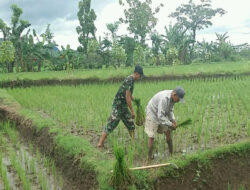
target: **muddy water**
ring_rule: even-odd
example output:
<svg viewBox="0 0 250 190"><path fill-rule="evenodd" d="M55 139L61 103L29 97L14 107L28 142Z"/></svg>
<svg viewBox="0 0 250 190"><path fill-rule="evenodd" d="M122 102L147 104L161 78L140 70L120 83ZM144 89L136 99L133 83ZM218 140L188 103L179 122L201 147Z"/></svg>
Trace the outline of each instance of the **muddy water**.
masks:
<svg viewBox="0 0 250 190"><path fill-rule="evenodd" d="M22 167L26 168L27 173L31 176L30 177L34 179L35 176L34 175L32 171L31 164L29 164L33 161L36 172L41 176L44 176L44 179L46 179L46 183L48 184L49 189L58 190L62 190L62 178L59 176L53 176L55 175L51 172L50 172L48 168L44 167L42 163L44 163L45 159L46 158L41 157L38 161L36 157L35 159L34 156L28 152L28 147L27 147L23 145L20 147L20 151L17 151L17 154L21 161ZM35 182L37 181L39 185L39 183L38 179L33 181ZM37 188L33 187L32 190ZM36 177L38 177L37 175Z"/></svg>
<svg viewBox="0 0 250 190"><path fill-rule="evenodd" d="M16 158L20 165L25 171L26 175L29 180L31 184L31 189L34 190L46 189L51 190L63 190L63 182L62 178L59 174L55 169L54 166L52 170L52 164L46 168L44 164L46 159L41 155L37 156L39 154L34 154L30 153L30 149L24 144L20 142L16 144L13 143L8 139L2 136L2 137L6 139L7 144L8 148L0 147L1 149L3 158L2 159L3 166L7 168L7 176L10 188L10 189L15 190L23 190L23 186L19 177L11 162L10 158L11 152L15 154ZM0 190L5 188L2 180L0 178Z"/></svg>
<svg viewBox="0 0 250 190"><path fill-rule="evenodd" d="M0 190L4 190L4 185L0 177Z"/></svg>
<svg viewBox="0 0 250 190"><path fill-rule="evenodd" d="M23 189L21 184L21 180L20 182L18 175L12 166L11 163L10 159L6 157L3 157L3 164L7 169L7 176L10 188L13 190L21 190Z"/></svg>

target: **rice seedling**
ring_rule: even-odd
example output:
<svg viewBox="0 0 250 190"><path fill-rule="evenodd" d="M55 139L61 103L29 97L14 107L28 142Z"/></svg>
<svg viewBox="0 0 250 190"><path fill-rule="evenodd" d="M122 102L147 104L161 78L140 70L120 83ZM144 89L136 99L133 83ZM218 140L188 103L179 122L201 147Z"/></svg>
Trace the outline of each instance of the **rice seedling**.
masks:
<svg viewBox="0 0 250 190"><path fill-rule="evenodd" d="M4 123L3 126L4 130L7 134L13 143L14 144L18 143L17 142L17 136L15 131L11 129L11 126L9 121L8 121ZM14 126L13 124L12 126Z"/></svg>
<svg viewBox="0 0 250 190"><path fill-rule="evenodd" d="M9 181L8 182L7 171L6 166L3 165L3 160L2 162L3 156L2 158L2 153L0 150L0 177L2 178L4 185L5 190L10 190Z"/></svg>
<svg viewBox="0 0 250 190"><path fill-rule="evenodd" d="M11 167L13 167L13 172L16 172L22 185L24 190L28 190L33 188L34 182L36 185L40 183L41 189L46 190L51 189L50 185L53 186L53 189L60 189L63 185L63 178L57 174L55 165L49 159L45 159L45 157L42 157L38 149L36 149L35 153L35 157L26 150L33 151L34 149L30 143L28 148L23 144L21 144L17 132L11 127L10 123L4 123L3 131L0 131L0 136L1 142L5 142L4 145L8 145L8 149L5 149L7 155L10 159ZM0 175L3 179L5 185L5 189L9 189L9 184L6 167L2 163L2 153L0 155ZM48 172L51 170L54 176ZM0 148L0 153L1 153L1 146Z"/></svg>
<svg viewBox="0 0 250 190"><path fill-rule="evenodd" d="M134 68L131 67L127 68L116 68L115 70L110 68L104 69L94 69L88 70L90 69L73 70L69 73L66 71L54 71L32 72L8 73L1 73L0 78L0 82L17 80L18 81L26 79L27 80L51 79L56 79L60 80L65 79L69 79L82 78L80 79L88 78L92 78L96 76L101 79L104 79L116 77L127 76L132 73ZM173 74L180 75L184 75L201 73L208 74L223 73L221 74L228 73L241 73L245 71L250 70L250 63L245 61L241 61L236 63L234 62L228 62L216 64L183 65L169 66L144 66L144 72L149 75L158 76ZM215 83L218 79L214 79Z"/></svg>
<svg viewBox="0 0 250 190"><path fill-rule="evenodd" d="M56 166L54 162L55 161L51 161L51 170L55 180L56 180L57 175Z"/></svg>
<svg viewBox="0 0 250 190"><path fill-rule="evenodd" d="M21 166L21 164L16 157L16 154L13 152L11 152L10 155L11 163L14 168L16 171L20 179L24 189L27 190L31 190L31 185L30 181L27 176L25 171Z"/></svg>
<svg viewBox="0 0 250 190"><path fill-rule="evenodd" d="M39 171L38 176L39 182L41 186L42 190L49 190L50 189L47 183L47 180L45 176L40 172Z"/></svg>
<svg viewBox="0 0 250 190"><path fill-rule="evenodd" d="M7 168L4 166L2 166L1 169L1 176L3 180L5 190L10 190L11 189L9 183L7 175Z"/></svg>
<svg viewBox="0 0 250 190"><path fill-rule="evenodd" d="M133 180L131 172L129 170L125 161L125 153L123 148L116 144L114 147L114 152L116 160L112 174L110 182L111 185L117 189L125 189L134 182L133 181Z"/></svg>
<svg viewBox="0 0 250 190"><path fill-rule="evenodd" d="M178 127L182 127L192 124L192 120L193 119L190 118L186 119L186 120L179 123L178 122Z"/></svg>
<svg viewBox="0 0 250 190"><path fill-rule="evenodd" d="M139 99L135 99L134 102L136 106L136 114L135 121L136 125L141 126L145 123L145 112L141 104L141 100Z"/></svg>
<svg viewBox="0 0 250 190"><path fill-rule="evenodd" d="M35 160L32 156L32 159L30 161L29 166L30 164L30 169L33 174L36 174L36 169Z"/></svg>
<svg viewBox="0 0 250 190"><path fill-rule="evenodd" d="M41 159L41 155L38 149L36 151L36 159L40 164Z"/></svg>
<svg viewBox="0 0 250 190"><path fill-rule="evenodd" d="M189 127L180 127L180 122L177 122L179 126L173 134L173 143L177 150L187 149L187 142L193 147L195 147L195 151L203 148L205 141L207 146L218 146L218 140L221 145L229 143L232 134L235 143L250 137L249 121L250 119L249 114L250 108L248 104L248 95L250 91L248 87L250 83L250 77L248 76L236 80L228 78L212 79L201 79L155 82L135 83L134 97L140 97L140 106L145 107L153 95L159 91L167 89L172 89L181 84L187 92L185 96L186 104L175 104L175 108L174 113L176 117L177 121L182 121L187 118L191 118L192 122ZM63 132L76 131L76 136L80 130L82 135L91 141L95 146L96 142L93 137L98 133L101 133L103 127L106 123L111 111L112 100L120 84L116 83L112 84L102 84L82 85L75 87L66 86L42 87L34 87L22 89L8 89L8 93L12 95L22 106L56 122ZM144 132L144 128L136 127L136 141L134 149L134 159L139 159L144 160L147 149L147 136ZM131 140L126 129L121 121L117 128L109 136L107 141L108 147L112 149L113 145L113 141L121 143L125 146ZM156 148L158 152L164 151L165 142L163 137L159 137L159 144Z"/></svg>

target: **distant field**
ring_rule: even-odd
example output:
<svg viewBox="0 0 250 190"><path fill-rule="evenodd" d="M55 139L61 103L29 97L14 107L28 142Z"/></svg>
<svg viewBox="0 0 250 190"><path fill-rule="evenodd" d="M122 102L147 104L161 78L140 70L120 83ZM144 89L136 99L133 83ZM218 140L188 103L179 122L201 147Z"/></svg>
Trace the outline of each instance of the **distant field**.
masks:
<svg viewBox="0 0 250 190"><path fill-rule="evenodd" d="M51 71L23 73L9 73L11 74L1 73L0 76L0 81L23 80L55 79L72 79L79 78L77 79L95 78L104 79L116 77L125 77L133 72L133 68L132 67L128 68L120 68L116 69L112 68L108 69L98 69L84 70L62 71ZM243 62L235 62L217 63L213 63L189 65L169 66L151 67L145 67L144 70L145 75L152 76L177 75L185 75L208 74L219 74L232 73L237 74L246 72L250 72L250 61Z"/></svg>
<svg viewBox="0 0 250 190"><path fill-rule="evenodd" d="M160 82L135 83L134 96L141 99L143 105L145 106L149 100L156 92L166 89L172 89L178 85L182 85L186 91L186 104L176 104L174 113L177 119L177 123L188 118L193 119L193 124L189 126L177 129L173 134L174 144L174 150L176 154L185 154L209 148L226 145L227 144L241 141L250 137L250 124L249 126L250 114L249 96L250 92L250 77L246 76L237 78L219 79L212 78L203 80L199 79L191 80L183 80ZM95 84L90 85L81 85L77 87L63 86L39 87L8 89L8 93L14 97L23 107L32 110L41 114L44 118L49 117L56 121L63 131L88 139L95 146L97 143L102 130L111 111L111 103L120 84L105 84L101 85ZM131 164L143 161L147 153L147 137L143 131L143 127L137 127L136 131L136 146L133 145L124 126L121 122L116 130L110 136L106 144L108 148L112 151L113 142L119 142L126 145ZM156 140L156 148L155 154L158 160L165 160L168 156L166 155L167 149L163 135L159 135Z"/></svg>

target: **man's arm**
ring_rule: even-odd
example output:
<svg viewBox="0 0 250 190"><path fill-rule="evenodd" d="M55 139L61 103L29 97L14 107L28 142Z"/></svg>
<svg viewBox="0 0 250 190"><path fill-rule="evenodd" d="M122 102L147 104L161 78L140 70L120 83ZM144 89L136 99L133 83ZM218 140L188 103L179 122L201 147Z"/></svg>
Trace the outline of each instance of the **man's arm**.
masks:
<svg viewBox="0 0 250 190"><path fill-rule="evenodd" d="M174 109L174 107L172 107L170 108L169 117L170 121L173 123L172 128L174 131L177 127L177 125L173 111Z"/></svg>
<svg viewBox="0 0 250 190"><path fill-rule="evenodd" d="M135 115L132 105L132 96L130 91L128 90L126 90L126 101L130 110L132 119L136 118L135 117Z"/></svg>
<svg viewBox="0 0 250 190"><path fill-rule="evenodd" d="M175 121L175 117L173 112L174 108L175 107L171 107L170 109L169 116L170 121Z"/></svg>
<svg viewBox="0 0 250 190"><path fill-rule="evenodd" d="M166 117L165 109L166 110L169 105L168 104L166 100L165 99L161 99L158 105L158 111L157 116L159 120L161 126L162 125L166 125L170 127L174 124Z"/></svg>

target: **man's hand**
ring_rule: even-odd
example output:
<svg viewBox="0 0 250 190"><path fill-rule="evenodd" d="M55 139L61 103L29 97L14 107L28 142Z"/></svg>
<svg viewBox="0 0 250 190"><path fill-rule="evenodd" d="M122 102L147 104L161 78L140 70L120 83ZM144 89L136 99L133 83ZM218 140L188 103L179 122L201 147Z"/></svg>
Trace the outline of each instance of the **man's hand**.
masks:
<svg viewBox="0 0 250 190"><path fill-rule="evenodd" d="M135 115L134 111L131 111L131 118L134 119L135 117Z"/></svg>
<svg viewBox="0 0 250 190"><path fill-rule="evenodd" d="M172 130L176 130L177 126L176 121L173 121L172 123L172 127L171 125Z"/></svg>

